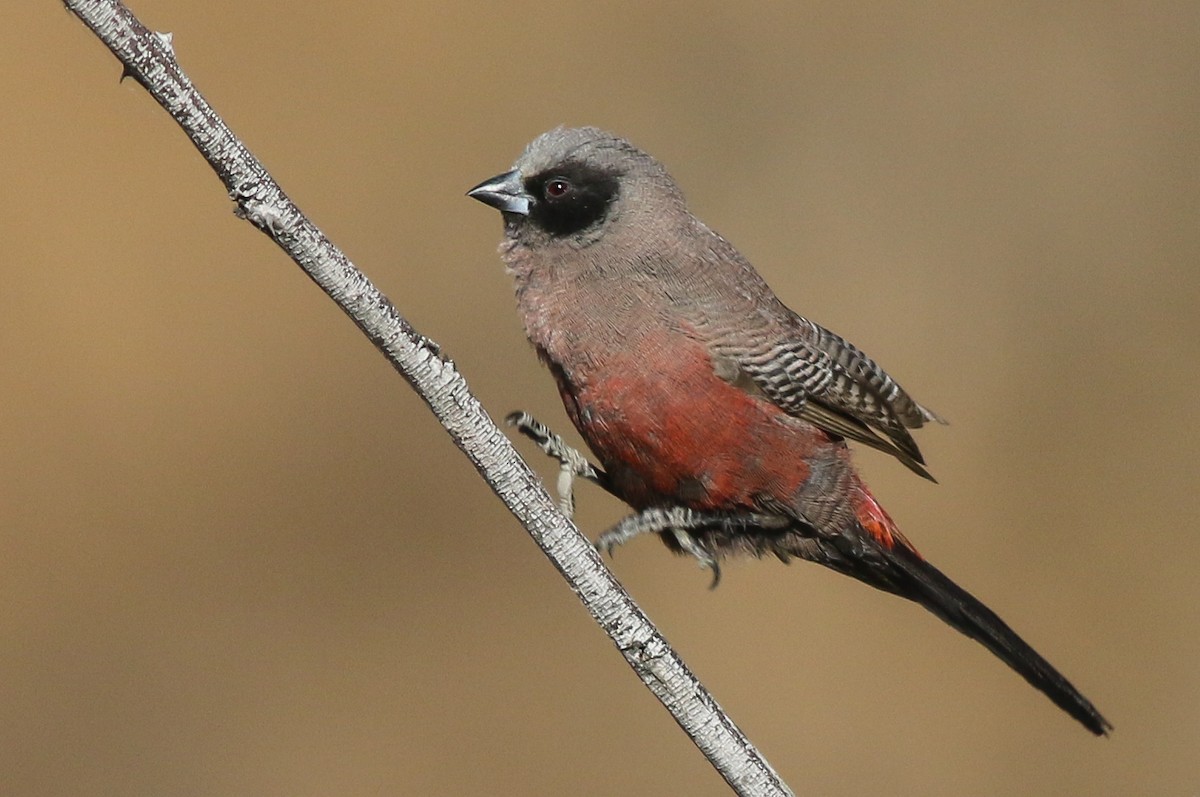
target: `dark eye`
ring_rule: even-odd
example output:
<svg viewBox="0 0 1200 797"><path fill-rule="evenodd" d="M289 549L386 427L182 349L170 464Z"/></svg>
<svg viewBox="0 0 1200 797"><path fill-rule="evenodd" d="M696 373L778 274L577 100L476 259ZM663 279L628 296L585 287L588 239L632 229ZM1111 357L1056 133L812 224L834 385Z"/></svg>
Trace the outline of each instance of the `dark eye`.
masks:
<svg viewBox="0 0 1200 797"><path fill-rule="evenodd" d="M553 200L560 199L567 195L573 190L573 186L568 180L561 178L552 178L546 182L544 190L545 196L548 200Z"/></svg>

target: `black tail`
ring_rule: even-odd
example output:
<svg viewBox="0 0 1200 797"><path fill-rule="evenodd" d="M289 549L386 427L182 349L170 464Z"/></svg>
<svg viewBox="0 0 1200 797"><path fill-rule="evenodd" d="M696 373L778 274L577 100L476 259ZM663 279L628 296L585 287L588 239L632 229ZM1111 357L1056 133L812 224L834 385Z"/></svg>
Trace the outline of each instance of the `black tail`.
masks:
<svg viewBox="0 0 1200 797"><path fill-rule="evenodd" d="M909 599L923 606L965 635L978 641L1094 734L1105 737L1113 727L1072 684L987 607L922 558L900 538L887 548L876 537L860 527L857 534L821 539L807 538L801 547L788 546L785 552L818 562L881 589Z"/></svg>
<svg viewBox="0 0 1200 797"><path fill-rule="evenodd" d="M889 550L883 551L887 560L899 571L890 573L886 584L880 584L873 579L867 579L876 585L917 602L964 634L978 641L1094 734L1105 737L1112 726L1072 684L993 612L933 566L900 543Z"/></svg>

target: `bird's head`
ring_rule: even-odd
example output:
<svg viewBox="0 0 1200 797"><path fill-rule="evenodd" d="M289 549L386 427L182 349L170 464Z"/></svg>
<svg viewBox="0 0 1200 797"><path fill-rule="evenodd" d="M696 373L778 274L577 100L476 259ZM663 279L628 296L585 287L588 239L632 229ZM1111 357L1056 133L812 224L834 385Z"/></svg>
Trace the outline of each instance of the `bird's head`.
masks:
<svg viewBox="0 0 1200 797"><path fill-rule="evenodd" d="M547 132L531 142L510 171L488 179L471 189L467 195L501 211L509 239L528 245L565 243L576 249L599 241L614 224L640 214L666 211L677 205L682 207L682 196L659 162L624 140L593 127L559 128Z"/></svg>

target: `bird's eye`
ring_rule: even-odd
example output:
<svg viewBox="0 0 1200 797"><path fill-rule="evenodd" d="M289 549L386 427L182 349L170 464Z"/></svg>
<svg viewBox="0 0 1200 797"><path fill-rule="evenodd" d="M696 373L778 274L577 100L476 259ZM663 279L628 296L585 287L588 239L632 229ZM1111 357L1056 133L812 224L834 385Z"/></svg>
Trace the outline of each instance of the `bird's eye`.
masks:
<svg viewBox="0 0 1200 797"><path fill-rule="evenodd" d="M568 180L561 178L553 178L545 184L544 192L547 199L552 200L560 199L569 194L572 190L572 185Z"/></svg>

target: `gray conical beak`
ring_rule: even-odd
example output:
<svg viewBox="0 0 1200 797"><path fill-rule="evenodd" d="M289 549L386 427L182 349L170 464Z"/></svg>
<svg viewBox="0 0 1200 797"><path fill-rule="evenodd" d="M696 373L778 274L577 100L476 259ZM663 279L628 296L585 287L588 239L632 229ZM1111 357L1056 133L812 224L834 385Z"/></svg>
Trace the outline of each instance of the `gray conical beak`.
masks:
<svg viewBox="0 0 1200 797"><path fill-rule="evenodd" d="M471 197L503 212L528 216L530 209L530 196L525 192L518 170L513 170L484 181L467 192L467 196Z"/></svg>

